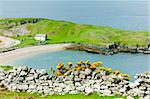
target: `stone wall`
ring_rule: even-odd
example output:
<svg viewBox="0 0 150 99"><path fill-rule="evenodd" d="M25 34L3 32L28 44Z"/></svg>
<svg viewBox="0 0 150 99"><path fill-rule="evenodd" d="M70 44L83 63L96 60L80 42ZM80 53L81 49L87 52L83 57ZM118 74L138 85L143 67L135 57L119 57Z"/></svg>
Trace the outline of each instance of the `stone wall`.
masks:
<svg viewBox="0 0 150 99"><path fill-rule="evenodd" d="M150 72L148 73L144 73L136 75L136 80L133 82L128 81L126 77L121 77L123 76L113 74L111 75L107 75L106 72L98 72L100 73L93 72L89 69L85 69L84 71L80 70L81 71L69 71L62 76L53 75L49 75L46 70L42 69L39 70L26 67L17 67L19 68L14 68L14 69L7 72L1 69L0 70L0 86L6 87L8 90L13 91L19 92L36 93L47 95L58 94L62 95L67 93L72 94L83 93L87 95L91 94L91 93L95 92L101 95L108 96L118 95L127 96L138 96L142 99L142 98L146 99L150 99Z"/></svg>

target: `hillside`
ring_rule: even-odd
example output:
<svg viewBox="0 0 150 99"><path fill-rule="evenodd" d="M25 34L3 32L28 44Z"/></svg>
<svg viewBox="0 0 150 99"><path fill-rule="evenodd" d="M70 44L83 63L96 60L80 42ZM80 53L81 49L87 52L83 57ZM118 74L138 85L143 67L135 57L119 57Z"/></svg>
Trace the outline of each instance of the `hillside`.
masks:
<svg viewBox="0 0 150 99"><path fill-rule="evenodd" d="M97 26L82 24L78 24L70 22L57 20L42 19L28 18L16 18L10 19L0 19L0 22L2 23L7 21L7 25L5 22L4 24L0 24L1 27L0 30L9 30L12 28L17 27L21 25L26 26L24 27L28 30L28 34L25 34L21 36L10 36L17 39L22 40L22 43L18 46L33 45L37 43L34 39L35 34L39 34L37 33L43 34L47 34L49 40L47 40L47 43L80 43L93 44L103 46L116 42L116 43L120 43L121 45L136 46L137 44L141 46L146 46L149 44L150 40L150 32L139 31L127 30L116 29L111 27Z"/></svg>

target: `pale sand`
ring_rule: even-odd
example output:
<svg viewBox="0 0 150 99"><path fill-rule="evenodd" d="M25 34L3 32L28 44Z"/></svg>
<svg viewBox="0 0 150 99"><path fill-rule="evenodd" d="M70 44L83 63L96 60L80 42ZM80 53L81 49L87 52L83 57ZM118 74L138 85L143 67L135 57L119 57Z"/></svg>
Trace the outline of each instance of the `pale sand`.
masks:
<svg viewBox="0 0 150 99"><path fill-rule="evenodd" d="M3 36L0 36L0 42L1 40L0 44L0 48L8 48L14 46L21 43L19 42L21 41L17 40Z"/></svg>
<svg viewBox="0 0 150 99"><path fill-rule="evenodd" d="M2 65L6 64L10 61L12 61L16 59L32 55L46 52L52 52L64 50L64 48L71 45L72 44L52 44L50 45L44 45L38 46L28 47L22 48L7 52L3 53L0 53L0 65Z"/></svg>

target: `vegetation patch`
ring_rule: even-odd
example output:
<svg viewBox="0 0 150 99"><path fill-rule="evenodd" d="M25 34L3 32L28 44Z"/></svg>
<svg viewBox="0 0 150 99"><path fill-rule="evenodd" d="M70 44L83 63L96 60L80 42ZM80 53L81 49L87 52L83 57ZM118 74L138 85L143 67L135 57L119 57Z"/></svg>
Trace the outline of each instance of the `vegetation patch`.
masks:
<svg viewBox="0 0 150 99"><path fill-rule="evenodd" d="M12 67L14 66L0 66L0 68L5 69L3 70L8 71L14 68Z"/></svg>

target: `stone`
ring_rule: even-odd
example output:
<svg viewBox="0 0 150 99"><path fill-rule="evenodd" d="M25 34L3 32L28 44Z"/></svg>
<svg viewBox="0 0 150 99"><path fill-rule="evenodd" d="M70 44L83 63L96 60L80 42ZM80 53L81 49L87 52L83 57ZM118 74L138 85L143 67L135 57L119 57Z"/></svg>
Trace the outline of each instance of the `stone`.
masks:
<svg viewBox="0 0 150 99"><path fill-rule="evenodd" d="M65 81L64 83L67 85L73 85L74 84L73 81Z"/></svg>
<svg viewBox="0 0 150 99"><path fill-rule="evenodd" d="M85 69L85 75L88 75L92 73L91 69L87 69L89 68Z"/></svg>
<svg viewBox="0 0 150 99"><path fill-rule="evenodd" d="M139 78L135 80L140 83L143 82L143 79Z"/></svg>
<svg viewBox="0 0 150 99"><path fill-rule="evenodd" d="M38 85L37 88L38 91L42 91L43 87L40 85Z"/></svg>
<svg viewBox="0 0 150 99"><path fill-rule="evenodd" d="M4 69L0 68L0 73L3 73L4 71Z"/></svg>
<svg viewBox="0 0 150 99"><path fill-rule="evenodd" d="M0 71L0 76L5 76L5 73L1 72Z"/></svg>
<svg viewBox="0 0 150 99"><path fill-rule="evenodd" d="M33 90L37 88L37 86L35 85L29 85L29 90Z"/></svg>
<svg viewBox="0 0 150 99"><path fill-rule="evenodd" d="M66 76L65 78L70 81L72 81L74 79L74 75L71 74L71 75Z"/></svg>
<svg viewBox="0 0 150 99"><path fill-rule="evenodd" d="M57 92L60 93L64 90L60 87L57 87Z"/></svg>
<svg viewBox="0 0 150 99"><path fill-rule="evenodd" d="M64 88L67 86L63 83L59 83L59 87Z"/></svg>
<svg viewBox="0 0 150 99"><path fill-rule="evenodd" d="M88 83L92 85L95 84L95 80L88 80Z"/></svg>
<svg viewBox="0 0 150 99"><path fill-rule="evenodd" d="M92 77L91 76L87 76L87 79L91 79Z"/></svg>
<svg viewBox="0 0 150 99"><path fill-rule="evenodd" d="M36 79L40 76L36 73L33 75L35 79Z"/></svg>
<svg viewBox="0 0 150 99"><path fill-rule="evenodd" d="M145 94L150 95L150 91L145 91Z"/></svg>
<svg viewBox="0 0 150 99"><path fill-rule="evenodd" d="M80 74L79 77L79 78L84 79L85 79L86 76L84 74Z"/></svg>
<svg viewBox="0 0 150 99"><path fill-rule="evenodd" d="M119 88L119 92L124 93L126 92L126 88L125 87L120 89Z"/></svg>
<svg viewBox="0 0 150 99"><path fill-rule="evenodd" d="M127 96L127 99L133 99L135 98L131 96Z"/></svg>
<svg viewBox="0 0 150 99"><path fill-rule="evenodd" d="M31 74L35 74L36 72L37 71L31 68L30 71Z"/></svg>
<svg viewBox="0 0 150 99"><path fill-rule="evenodd" d="M92 79L94 79L95 78L97 73L96 72L92 72Z"/></svg>
<svg viewBox="0 0 150 99"><path fill-rule="evenodd" d="M111 91L106 89L102 91L103 94L107 96L111 96Z"/></svg>
<svg viewBox="0 0 150 99"><path fill-rule="evenodd" d="M132 89L132 93L133 92L135 96L141 94L141 90L137 88L133 88L135 89Z"/></svg>
<svg viewBox="0 0 150 99"><path fill-rule="evenodd" d="M65 86L67 87L63 89L64 93L69 93L71 89L69 86Z"/></svg>
<svg viewBox="0 0 150 99"><path fill-rule="evenodd" d="M24 80L24 77L18 77L17 80L21 82L25 81Z"/></svg>
<svg viewBox="0 0 150 99"><path fill-rule="evenodd" d="M8 78L9 79L13 79L13 75L9 75Z"/></svg>
<svg viewBox="0 0 150 99"><path fill-rule="evenodd" d="M87 95L90 94L94 91L93 88L87 87L85 88L85 92Z"/></svg>
<svg viewBox="0 0 150 99"><path fill-rule="evenodd" d="M28 71L28 67L27 66L23 66L22 69L24 71Z"/></svg>
<svg viewBox="0 0 150 99"><path fill-rule="evenodd" d="M1 81L0 83L0 87L4 87L4 85Z"/></svg>
<svg viewBox="0 0 150 99"><path fill-rule="evenodd" d="M70 91L69 94L77 94L79 92L75 90L72 91Z"/></svg>
<svg viewBox="0 0 150 99"><path fill-rule="evenodd" d="M83 92L85 90L85 86L80 86L75 88L78 89L76 90Z"/></svg>
<svg viewBox="0 0 150 99"><path fill-rule="evenodd" d="M58 82L54 82L53 85L54 87L58 87L59 85L59 83Z"/></svg>
<svg viewBox="0 0 150 99"><path fill-rule="evenodd" d="M148 95L143 98L144 99L150 99L150 95Z"/></svg>
<svg viewBox="0 0 150 99"><path fill-rule="evenodd" d="M28 85L19 85L17 86L19 90L24 91L26 91L28 89Z"/></svg>
<svg viewBox="0 0 150 99"><path fill-rule="evenodd" d="M20 65L17 69L17 72L21 72L22 71L22 67Z"/></svg>
<svg viewBox="0 0 150 99"><path fill-rule="evenodd" d="M48 75L44 75L38 78L41 80L47 80L48 79Z"/></svg>
<svg viewBox="0 0 150 99"><path fill-rule="evenodd" d="M140 86L139 89L141 90L145 90L146 88L147 87Z"/></svg>
<svg viewBox="0 0 150 99"><path fill-rule="evenodd" d="M25 80L30 81L34 79L34 76L30 76L25 78L27 79Z"/></svg>
<svg viewBox="0 0 150 99"><path fill-rule="evenodd" d="M135 86L139 86L140 84L137 80L135 81L134 82Z"/></svg>
<svg viewBox="0 0 150 99"><path fill-rule="evenodd" d="M81 83L79 82L75 82L75 86L81 86Z"/></svg>
<svg viewBox="0 0 150 99"><path fill-rule="evenodd" d="M42 75L48 74L47 73L46 69L42 69L38 71L40 72L39 73Z"/></svg>
<svg viewBox="0 0 150 99"><path fill-rule="evenodd" d="M79 73L85 75L85 71L79 71Z"/></svg>
<svg viewBox="0 0 150 99"><path fill-rule="evenodd" d="M76 76L80 75L79 74L79 71L75 71L72 73Z"/></svg>
<svg viewBox="0 0 150 99"><path fill-rule="evenodd" d="M27 72L23 71L21 71L20 74L20 76L26 76L27 74Z"/></svg>
<svg viewBox="0 0 150 99"><path fill-rule="evenodd" d="M135 88L136 86L134 83L130 82L129 85L130 88Z"/></svg>
<svg viewBox="0 0 150 99"><path fill-rule="evenodd" d="M67 71L64 75L67 76L72 75L74 75L70 73L73 73L71 71Z"/></svg>
<svg viewBox="0 0 150 99"><path fill-rule="evenodd" d="M80 82L81 80L81 78L74 78L75 83L76 82Z"/></svg>
<svg viewBox="0 0 150 99"><path fill-rule="evenodd" d="M103 85L99 88L102 89L108 89L108 87Z"/></svg>

